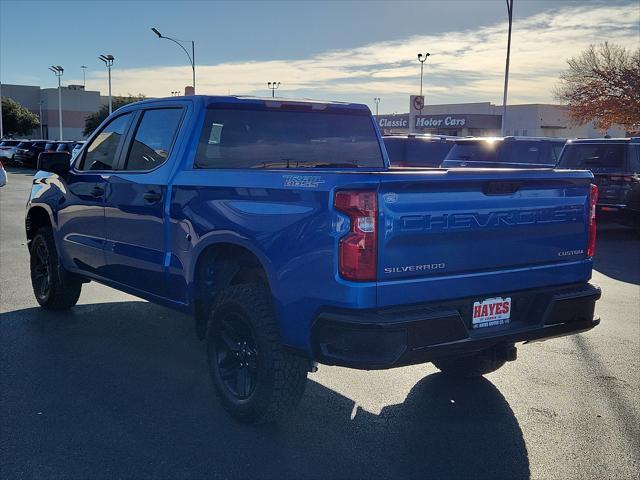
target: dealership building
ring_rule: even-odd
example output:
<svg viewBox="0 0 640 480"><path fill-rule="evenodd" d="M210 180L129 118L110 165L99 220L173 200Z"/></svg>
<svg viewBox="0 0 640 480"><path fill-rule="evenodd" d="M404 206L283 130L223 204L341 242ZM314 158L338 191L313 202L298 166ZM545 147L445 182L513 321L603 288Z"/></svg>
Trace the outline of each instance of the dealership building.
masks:
<svg viewBox="0 0 640 480"><path fill-rule="evenodd" d="M383 133L407 133L411 132L458 136L501 136L503 107L495 105L489 102L433 105L417 105L414 109L412 95L411 110L408 114L380 115L376 116L377 124ZM565 106L550 104L507 105L505 135L523 136L578 138L593 138L608 135L615 137L625 137L625 130L621 127L613 127L605 132L595 129L592 123L579 126L574 125L569 118Z"/></svg>
<svg viewBox="0 0 640 480"><path fill-rule="evenodd" d="M39 127L25 137L30 138L59 139L59 133L58 88L42 88L38 86L2 84L1 93L3 98L10 98L16 101L42 119L42 131ZM83 138L83 133L86 117L98 110L102 102L99 91L86 91L82 85L69 85L61 87L62 111L62 134L64 140L78 140Z"/></svg>

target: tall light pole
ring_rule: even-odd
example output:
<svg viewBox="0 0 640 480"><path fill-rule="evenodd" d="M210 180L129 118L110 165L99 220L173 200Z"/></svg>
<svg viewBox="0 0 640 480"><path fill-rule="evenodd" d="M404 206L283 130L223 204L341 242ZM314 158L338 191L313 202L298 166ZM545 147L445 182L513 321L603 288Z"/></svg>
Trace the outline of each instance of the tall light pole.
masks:
<svg viewBox="0 0 640 480"><path fill-rule="evenodd" d="M422 98L423 94L423 67L424 63L431 54L430 53L426 53L423 55L422 53L418 53L417 57L421 65L420 82L420 95Z"/></svg>
<svg viewBox="0 0 640 480"><path fill-rule="evenodd" d="M59 121L59 141L63 141L63 137L62 110L61 84L61 78L64 71L63 67L59 66L52 66L49 68L54 74L58 80L58 99Z"/></svg>
<svg viewBox="0 0 640 480"><path fill-rule="evenodd" d="M100 55L98 58L104 62L108 70L108 98L109 116L112 112L112 101L111 78L111 68L115 58L111 55Z"/></svg>
<svg viewBox="0 0 640 480"><path fill-rule="evenodd" d="M81 67L83 71L83 86L86 90L86 69L89 68L85 65L82 65Z"/></svg>
<svg viewBox="0 0 640 480"><path fill-rule="evenodd" d="M378 116L378 107L380 102L380 98L379 97L375 97L374 100L376 107L376 116Z"/></svg>
<svg viewBox="0 0 640 480"><path fill-rule="evenodd" d="M195 95L196 87L195 59L195 44L193 40L190 41L174 39L163 35L155 28L150 29L160 38L166 39L171 41L181 47L188 57L192 67L192 80L193 92ZM191 56L183 45L183 43L188 43L191 42Z"/></svg>
<svg viewBox="0 0 640 480"><path fill-rule="evenodd" d="M280 86L280 82L268 82L268 88L271 89L272 93L272 98L276 97L275 96L275 90L277 90Z"/></svg>
<svg viewBox="0 0 640 480"><path fill-rule="evenodd" d="M510 56L511 37L512 27L513 0L506 0L508 16L508 38L506 59L505 72L503 103L502 128L502 136L505 136L506 128L507 97L508 89L509 66Z"/></svg>
<svg viewBox="0 0 640 480"><path fill-rule="evenodd" d="M3 128L2 111L2 104L1 85L1 80L0 83L0 138L1 140L4 136Z"/></svg>

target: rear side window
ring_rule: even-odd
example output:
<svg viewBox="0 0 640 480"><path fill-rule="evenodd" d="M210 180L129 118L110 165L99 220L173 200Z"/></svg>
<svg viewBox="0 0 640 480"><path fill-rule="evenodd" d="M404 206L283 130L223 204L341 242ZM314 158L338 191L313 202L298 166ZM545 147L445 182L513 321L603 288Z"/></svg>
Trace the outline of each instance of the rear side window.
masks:
<svg viewBox="0 0 640 480"><path fill-rule="evenodd" d="M583 169L600 171L604 172L609 171L620 171L625 169L625 144L617 143L585 143L581 144L567 144L560 160L559 166L563 168L574 169Z"/></svg>
<svg viewBox="0 0 640 480"><path fill-rule="evenodd" d="M165 109L154 109L144 111L142 118L139 123L132 143L129 152L125 169L131 171L142 171L154 169L164 163L168 157L179 127L183 112L182 108L169 108Z"/></svg>
<svg viewBox="0 0 640 480"><path fill-rule="evenodd" d="M112 170L117 162L116 156L131 118L131 112L117 117L107 124L103 129L92 141L86 150L82 164L79 168L81 170Z"/></svg>
<svg viewBox="0 0 640 480"><path fill-rule="evenodd" d="M388 157L390 162L392 166L406 166L405 161L405 146L408 139L401 137L384 137L383 140Z"/></svg>
<svg viewBox="0 0 640 480"><path fill-rule="evenodd" d="M630 163L631 171L635 173L640 173L640 145L630 145L630 153L631 161Z"/></svg>
<svg viewBox="0 0 640 480"><path fill-rule="evenodd" d="M211 109L207 115L201 137L195 164L195 168L257 168L356 167L383 167L384 163L371 116L342 113L289 111L285 110Z"/></svg>
<svg viewBox="0 0 640 480"><path fill-rule="evenodd" d="M31 142L20 142L17 146L17 148L25 149L31 146Z"/></svg>
<svg viewBox="0 0 640 480"><path fill-rule="evenodd" d="M551 160L555 165L559 161L560 155L563 148L565 144L564 142L552 142L551 145Z"/></svg>

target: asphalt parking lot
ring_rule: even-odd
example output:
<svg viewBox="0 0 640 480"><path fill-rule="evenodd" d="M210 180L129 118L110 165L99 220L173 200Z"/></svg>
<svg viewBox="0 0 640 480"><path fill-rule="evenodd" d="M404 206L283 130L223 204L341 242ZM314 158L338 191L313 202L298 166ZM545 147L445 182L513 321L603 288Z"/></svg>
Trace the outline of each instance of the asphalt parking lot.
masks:
<svg viewBox="0 0 640 480"><path fill-rule="evenodd" d="M600 227L593 280L604 290L597 309L603 323L589 333L520 347L519 360L480 380L463 382L446 379L431 364L370 373L324 366L311 377L300 408L285 424L257 428L237 424L219 406L208 377L203 346L196 340L190 318L94 283L85 285L79 304L71 313L49 313L38 308L31 292L24 232L24 208L31 180L29 171L9 171L8 186L0 188L0 478L222 478L421 478L551 478L638 479L640 466L640 240L635 232L621 227Z"/></svg>

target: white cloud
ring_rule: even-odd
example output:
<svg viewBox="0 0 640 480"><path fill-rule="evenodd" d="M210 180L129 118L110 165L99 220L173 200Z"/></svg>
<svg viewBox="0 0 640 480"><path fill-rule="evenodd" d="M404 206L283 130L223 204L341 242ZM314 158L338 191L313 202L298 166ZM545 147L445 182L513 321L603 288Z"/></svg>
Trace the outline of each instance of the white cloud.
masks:
<svg viewBox="0 0 640 480"><path fill-rule="evenodd" d="M244 62L197 66L198 93L267 95L266 80L280 80L282 96L351 100L370 103L373 96L382 96L381 111L406 110L409 94L418 91L419 69L416 54L427 46L432 55L425 66L425 91L428 103L448 103L472 101L490 101L501 104L506 44L506 21L498 24L434 35L416 35L400 40L378 42L351 49L328 51L309 59ZM636 4L623 6L586 6L547 11L527 18L515 18L513 29L509 102L516 103L553 101L551 91L560 71L566 67L566 59L576 55L590 44L607 40L633 48L638 46L639 13ZM191 79L190 66L113 70L114 93L143 93L149 96L165 96L177 87L189 84ZM105 73L92 73L93 80L106 81Z"/></svg>

